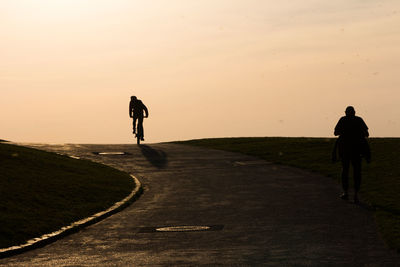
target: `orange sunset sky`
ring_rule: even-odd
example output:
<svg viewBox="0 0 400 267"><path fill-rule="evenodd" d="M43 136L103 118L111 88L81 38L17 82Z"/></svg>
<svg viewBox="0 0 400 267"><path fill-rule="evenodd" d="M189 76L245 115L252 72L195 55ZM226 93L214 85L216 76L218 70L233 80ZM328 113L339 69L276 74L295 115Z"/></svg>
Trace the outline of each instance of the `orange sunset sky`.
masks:
<svg viewBox="0 0 400 267"><path fill-rule="evenodd" d="M147 1L125 0L0 0L0 115L1 139L22 142L71 143L127 143L134 142L128 110L130 96L135 95L148 106L150 117L144 121L146 142L155 142L210 137L245 136L298 136L331 137L337 121L348 105L352 105L369 126L371 137L400 137L400 1L396 0L204 0L151 0Z"/></svg>

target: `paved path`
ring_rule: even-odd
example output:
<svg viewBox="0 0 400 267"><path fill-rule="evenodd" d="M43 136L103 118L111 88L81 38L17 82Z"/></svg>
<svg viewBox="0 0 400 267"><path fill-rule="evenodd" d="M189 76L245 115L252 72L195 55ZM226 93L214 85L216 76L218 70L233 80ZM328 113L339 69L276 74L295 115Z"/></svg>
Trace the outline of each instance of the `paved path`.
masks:
<svg viewBox="0 0 400 267"><path fill-rule="evenodd" d="M361 207L339 200L339 186L331 179L289 167L277 166L251 157L238 154L171 144L156 144L139 147L135 145L88 145L40 146L44 149L95 160L136 175L144 183L145 193L127 209L81 231L42 248L9 258L0 260L0 265L35 266L144 266L197 266L201 265L252 266L399 266L399 255L387 249L378 236L371 214ZM186 232L152 232L149 227L178 226L183 225L220 225L210 231ZM93 151L126 151L131 155L94 155Z"/></svg>

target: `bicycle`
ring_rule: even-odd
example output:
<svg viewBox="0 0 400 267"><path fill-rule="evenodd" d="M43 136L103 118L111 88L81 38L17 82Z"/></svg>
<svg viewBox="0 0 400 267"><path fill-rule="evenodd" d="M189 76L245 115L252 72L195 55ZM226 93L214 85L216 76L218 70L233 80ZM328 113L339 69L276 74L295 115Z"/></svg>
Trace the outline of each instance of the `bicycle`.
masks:
<svg viewBox="0 0 400 267"><path fill-rule="evenodd" d="M140 145L140 142L143 141L143 119L148 117L145 116L140 122L140 118L137 124L137 130L135 134L135 138L137 139L137 144Z"/></svg>
<svg viewBox="0 0 400 267"><path fill-rule="evenodd" d="M137 134L136 132L135 137L137 140L137 144L140 145L141 140L143 137L143 126L138 125L137 130Z"/></svg>

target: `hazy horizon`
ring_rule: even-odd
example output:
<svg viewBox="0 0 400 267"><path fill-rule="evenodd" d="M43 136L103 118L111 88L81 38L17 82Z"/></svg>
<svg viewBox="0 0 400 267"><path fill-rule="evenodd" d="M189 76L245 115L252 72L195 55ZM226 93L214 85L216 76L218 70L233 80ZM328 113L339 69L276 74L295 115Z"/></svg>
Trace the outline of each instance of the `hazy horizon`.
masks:
<svg viewBox="0 0 400 267"><path fill-rule="evenodd" d="M400 61L400 1L340 0L332 2L321 0L246 1L242 0L196 1L170 0L139 1L39 0L2 0L0 4L0 49L1 131L0 138L18 142L72 143L134 143L128 109L130 95L135 95L147 105L150 116L144 122L146 143L214 137L277 136L332 137L334 127L348 105L352 105L369 126L371 137L400 137L400 107L397 103L400 95L400 76L398 72Z"/></svg>

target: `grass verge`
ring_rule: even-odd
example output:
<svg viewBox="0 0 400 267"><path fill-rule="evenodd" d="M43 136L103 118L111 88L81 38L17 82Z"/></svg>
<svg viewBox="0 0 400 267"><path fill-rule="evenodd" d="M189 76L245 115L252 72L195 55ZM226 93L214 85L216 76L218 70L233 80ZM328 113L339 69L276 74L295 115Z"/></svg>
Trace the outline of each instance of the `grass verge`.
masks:
<svg viewBox="0 0 400 267"><path fill-rule="evenodd" d="M400 168L399 160L400 158L400 138L371 138L369 141L372 153L372 163L367 165L363 161L363 178L361 192L362 201L366 203L374 211L374 215L379 229L384 239L390 247L400 251ZM334 178L339 182L341 168L340 163L333 164L331 160L331 154L335 138L293 138L267 137L265 138L226 138L204 139L175 142L181 144L186 144L242 153L259 157L271 162L293 166L316 172Z"/></svg>
<svg viewBox="0 0 400 267"><path fill-rule="evenodd" d="M21 244L30 239L59 229L71 223L108 208L128 195L134 187L134 183L129 175L116 169L86 160L78 160L52 153L5 143L0 143L0 248Z"/></svg>

